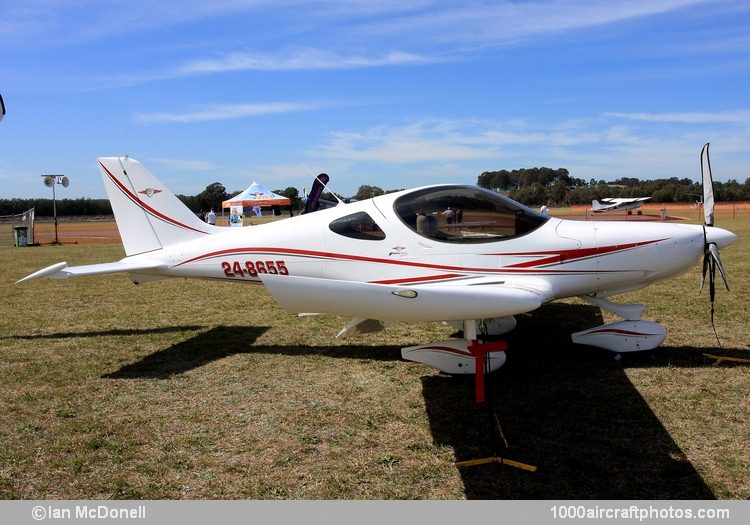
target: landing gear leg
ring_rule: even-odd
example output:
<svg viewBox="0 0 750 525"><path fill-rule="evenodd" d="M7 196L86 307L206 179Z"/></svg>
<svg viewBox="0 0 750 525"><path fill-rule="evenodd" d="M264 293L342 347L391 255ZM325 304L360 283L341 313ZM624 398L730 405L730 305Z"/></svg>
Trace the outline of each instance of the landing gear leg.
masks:
<svg viewBox="0 0 750 525"><path fill-rule="evenodd" d="M531 472L535 472L537 467L503 457L499 454L503 448L507 448L507 442L503 435L499 420L492 403L487 402L485 373L490 371L489 353L507 350L508 346L506 342L502 341L481 343L477 338L475 321L464 321L464 336L468 344L468 348L475 359L475 400L478 405L486 410L487 418L489 425L489 438L493 455L490 457L456 462L455 466L460 468L493 463L503 464Z"/></svg>

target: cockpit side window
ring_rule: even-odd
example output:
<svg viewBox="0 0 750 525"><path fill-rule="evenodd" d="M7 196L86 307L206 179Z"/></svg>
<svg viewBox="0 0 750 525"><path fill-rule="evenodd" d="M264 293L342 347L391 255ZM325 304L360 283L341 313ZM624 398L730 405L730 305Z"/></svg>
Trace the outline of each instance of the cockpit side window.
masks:
<svg viewBox="0 0 750 525"><path fill-rule="evenodd" d="M394 211L404 223L418 234L434 240L452 243L476 243L491 242L520 236L536 229L545 223L549 218L504 196L492 191L470 186L448 186L418 190L399 197L394 204Z"/></svg>
<svg viewBox="0 0 750 525"><path fill-rule="evenodd" d="M337 234L354 239L367 240L382 240L386 238L386 235L373 219L365 212L358 212L353 214L345 216L335 220L329 224L329 229Z"/></svg>

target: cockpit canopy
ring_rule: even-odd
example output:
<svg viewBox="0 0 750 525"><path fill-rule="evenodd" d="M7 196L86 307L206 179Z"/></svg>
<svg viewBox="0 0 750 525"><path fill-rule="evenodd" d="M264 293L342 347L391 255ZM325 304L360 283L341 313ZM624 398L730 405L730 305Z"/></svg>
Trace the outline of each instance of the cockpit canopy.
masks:
<svg viewBox="0 0 750 525"><path fill-rule="evenodd" d="M394 201L394 210L399 218L411 229L424 237L438 241L453 243L479 243L496 241L521 236L538 228L547 221L548 217L526 207L496 192L472 186L444 186L421 189L404 195Z"/></svg>

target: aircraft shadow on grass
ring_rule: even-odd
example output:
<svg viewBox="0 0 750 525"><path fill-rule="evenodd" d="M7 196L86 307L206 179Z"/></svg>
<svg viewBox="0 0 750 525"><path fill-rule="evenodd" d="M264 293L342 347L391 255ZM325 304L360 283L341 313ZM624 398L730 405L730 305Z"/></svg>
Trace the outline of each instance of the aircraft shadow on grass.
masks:
<svg viewBox="0 0 750 525"><path fill-rule="evenodd" d="M624 373L626 368L671 366L684 367L712 366L701 354L705 349L692 348L660 350L627 355L618 363L610 352L571 344L568 333L602 323L599 309L591 306L552 304L519 319L519 327L506 337L510 344L507 364L488 378L488 406L492 408L503 434L502 448L497 449L490 437L489 410L474 403L474 378L431 375L421 377L426 409L435 444L452 446L457 461L498 455L539 466L534 474L496 463L459 469L468 499L711 499L715 496ZM282 346L253 344L269 327L219 326L165 349L158 351L103 377L116 379L145 378L165 379L222 358L241 353L269 353L292 356L313 355L347 359L400 360L400 347L328 346Z"/></svg>
<svg viewBox="0 0 750 525"><path fill-rule="evenodd" d="M611 353L595 348L572 345L568 334L587 326L602 324L599 308L553 304L519 321L519 327L507 338L510 345L507 364L489 378L487 397L502 434L493 442L490 411L479 407L473 402L474 382L470 377L461 382L445 376L426 376L422 378L424 396L435 443L453 446L457 461L499 456L537 466L539 471L531 473L511 467L494 464L460 468L467 499L713 499L714 495L626 375L626 368L670 366L687 367L711 366L695 348L687 349L688 355L678 360L676 351L664 356L657 351L626 355L617 363Z"/></svg>
<svg viewBox="0 0 750 525"><path fill-rule="evenodd" d="M141 329L114 329L98 331L74 332L60 332L48 334L36 334L22 335L0 336L0 340L7 339L28 340L51 339L81 338L115 336L125 336L151 334L162 334L176 332L192 331L206 329L206 326L192 325L177 326Z"/></svg>

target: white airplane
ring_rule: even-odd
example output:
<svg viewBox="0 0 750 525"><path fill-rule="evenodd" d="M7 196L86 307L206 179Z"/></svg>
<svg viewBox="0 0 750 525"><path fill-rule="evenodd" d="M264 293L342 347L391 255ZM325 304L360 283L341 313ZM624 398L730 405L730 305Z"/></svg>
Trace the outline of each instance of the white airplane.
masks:
<svg viewBox="0 0 750 525"><path fill-rule="evenodd" d="M478 402L485 371L493 371L504 364L506 343L488 341L486 336L502 334L515 328L515 315L534 310L546 303L561 298L578 297L618 315L622 320L574 333L573 341L621 353L654 349L666 338L666 330L656 323L641 319L644 305L611 303L608 298L684 272L704 256L703 277L709 269L712 305L716 266L727 284L718 251L737 240L733 233L713 226L713 200L706 144L702 153L706 193L706 225L656 223L640 226L628 222L564 220L543 215L493 191L466 185L435 185L397 192L257 226L238 229L215 227L202 222L138 162L126 156L97 159L127 255L118 262L69 267L65 261L36 272L18 281L126 272L136 284L172 277L213 279L262 284L287 312L336 314L354 318L337 335L343 336L380 329L389 321L448 321L463 329L463 338L403 348L402 356L452 374L476 374ZM453 221L443 211L452 208Z"/></svg>
<svg viewBox="0 0 750 525"><path fill-rule="evenodd" d="M592 202L592 211L596 213L620 210L633 210L641 207L644 201L651 199L653 197L641 197L639 198L604 198L600 201L595 199Z"/></svg>

